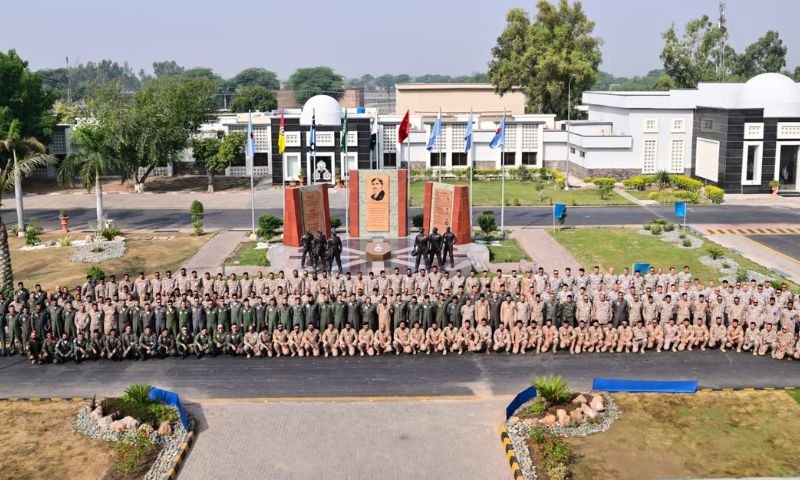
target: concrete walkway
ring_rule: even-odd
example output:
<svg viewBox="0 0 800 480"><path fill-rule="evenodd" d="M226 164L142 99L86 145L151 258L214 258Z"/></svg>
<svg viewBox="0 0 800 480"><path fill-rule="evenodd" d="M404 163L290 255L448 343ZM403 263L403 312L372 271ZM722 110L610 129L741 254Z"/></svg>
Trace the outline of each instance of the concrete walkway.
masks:
<svg viewBox="0 0 800 480"><path fill-rule="evenodd" d="M544 268L545 272L550 273L555 269L563 273L564 269L570 267L575 274L580 266L576 259L564 248L543 228L514 228L512 232L511 236L517 240L525 252L533 261L524 263L525 269L529 268L530 263L534 263L537 269L540 266ZM506 267L509 269L514 267Z"/></svg>
<svg viewBox="0 0 800 480"><path fill-rule="evenodd" d="M189 272L196 270L201 277L205 271L209 271L212 275L216 274L220 267L225 261L235 250L245 237L245 232L241 231L230 230L219 232L200 249L194 256L187 260L184 266Z"/></svg>
<svg viewBox="0 0 800 480"><path fill-rule="evenodd" d="M512 477L499 436L506 400L491 399L483 400L402 400L401 396L398 400L376 401L286 401L262 403L201 403L190 406L189 410L199 421L199 435L180 473L179 478L196 480L226 478L293 479L409 479L416 478L504 480Z"/></svg>
<svg viewBox="0 0 800 480"><path fill-rule="evenodd" d="M753 240L745 236L736 234L713 234L706 237L711 240L727 248L738 251L741 255L767 268L776 270L780 272L795 283L800 283L800 263L788 256Z"/></svg>

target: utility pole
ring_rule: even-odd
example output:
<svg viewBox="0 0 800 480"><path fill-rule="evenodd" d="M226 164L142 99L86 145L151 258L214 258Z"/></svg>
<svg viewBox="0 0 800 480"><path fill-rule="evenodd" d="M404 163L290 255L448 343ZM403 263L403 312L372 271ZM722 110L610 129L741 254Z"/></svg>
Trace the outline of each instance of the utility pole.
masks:
<svg viewBox="0 0 800 480"><path fill-rule="evenodd" d="M568 106L567 133L567 152L566 169L565 190L569 191L569 173L571 145L571 139L570 135L571 131L571 82L576 76L575 74L571 74L568 81Z"/></svg>
<svg viewBox="0 0 800 480"><path fill-rule="evenodd" d="M718 27L721 32L721 48L718 67L719 69L719 74L721 81L725 81L725 51L727 35L725 10L726 11L725 0L719 0L719 14Z"/></svg>
<svg viewBox="0 0 800 480"><path fill-rule="evenodd" d="M68 56L66 57L67 77L67 104L71 106L71 73Z"/></svg>

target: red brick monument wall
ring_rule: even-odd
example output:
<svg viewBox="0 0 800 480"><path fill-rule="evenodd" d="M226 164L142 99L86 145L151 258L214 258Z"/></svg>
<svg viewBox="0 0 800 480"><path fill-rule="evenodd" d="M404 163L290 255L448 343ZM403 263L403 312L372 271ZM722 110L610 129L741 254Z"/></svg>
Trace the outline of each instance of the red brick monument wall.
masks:
<svg viewBox="0 0 800 480"><path fill-rule="evenodd" d="M301 238L306 229L310 230L315 235L319 229L329 238L331 232L330 223L330 213L328 191L328 183L310 186L298 187L288 187L284 189L285 201L283 235L283 245L301 247Z"/></svg>
<svg viewBox="0 0 800 480"><path fill-rule="evenodd" d="M429 234L433 227L437 227L440 234L444 233L448 225L457 238L456 244L466 244L471 242L471 229L469 205L469 192L467 186L446 184L435 182L426 182L424 200L423 225Z"/></svg>

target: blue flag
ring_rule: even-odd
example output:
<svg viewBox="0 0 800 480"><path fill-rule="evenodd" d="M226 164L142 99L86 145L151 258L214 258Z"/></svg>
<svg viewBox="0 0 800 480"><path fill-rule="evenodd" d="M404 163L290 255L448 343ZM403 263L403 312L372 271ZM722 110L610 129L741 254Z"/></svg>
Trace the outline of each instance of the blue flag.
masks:
<svg viewBox="0 0 800 480"><path fill-rule="evenodd" d="M246 169L249 173L253 167L253 162L255 151L255 142L254 138L252 121L252 117L251 113L248 113L248 124L247 128L246 149Z"/></svg>
<svg viewBox="0 0 800 480"><path fill-rule="evenodd" d="M490 148L494 149L503 147L505 142L505 111L503 116L494 136L490 144Z"/></svg>
<svg viewBox="0 0 800 480"><path fill-rule="evenodd" d="M312 111L312 121L309 139L309 150L314 152L316 148L317 136L315 118L315 111Z"/></svg>
<svg viewBox="0 0 800 480"><path fill-rule="evenodd" d="M471 112L467 125L466 129L465 138L465 152L468 153L471 149L472 144L473 124L473 117Z"/></svg>
<svg viewBox="0 0 800 480"><path fill-rule="evenodd" d="M686 217L686 202L675 202L674 207L674 212L676 216L681 217Z"/></svg>
<svg viewBox="0 0 800 480"><path fill-rule="evenodd" d="M440 132L441 128L441 111L439 111L435 122L431 130L431 132L426 148L428 151L432 151L435 146L437 138Z"/></svg>
<svg viewBox="0 0 800 480"><path fill-rule="evenodd" d="M562 218L564 216L566 209L566 204L560 203L555 203L553 206L553 218L557 220Z"/></svg>

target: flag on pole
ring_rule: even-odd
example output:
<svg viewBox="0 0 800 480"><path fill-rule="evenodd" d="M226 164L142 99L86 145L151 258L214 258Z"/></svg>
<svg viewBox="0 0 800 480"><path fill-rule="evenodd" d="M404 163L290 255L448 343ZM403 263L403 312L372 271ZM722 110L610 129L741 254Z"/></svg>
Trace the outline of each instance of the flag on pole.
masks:
<svg viewBox="0 0 800 480"><path fill-rule="evenodd" d="M347 110L345 107L345 112L340 135L340 152L347 152L347 138L348 134L347 115Z"/></svg>
<svg viewBox="0 0 800 480"><path fill-rule="evenodd" d="M490 148L494 149L503 147L505 142L505 111L500 123L496 131L495 135L490 143Z"/></svg>
<svg viewBox="0 0 800 480"><path fill-rule="evenodd" d="M252 172L254 155L255 153L255 142L254 138L252 121L252 117L251 113L248 113L247 140L246 138L246 168L247 172Z"/></svg>
<svg viewBox="0 0 800 480"><path fill-rule="evenodd" d="M437 138L441 130L441 111L440 109L431 131L430 136L426 146L427 151L432 151L435 146Z"/></svg>
<svg viewBox="0 0 800 480"><path fill-rule="evenodd" d="M675 202L674 207L674 212L677 217L686 217L686 202Z"/></svg>
<svg viewBox="0 0 800 480"><path fill-rule="evenodd" d="M370 135L370 141L369 145L370 151L374 151L377 145L378 127L378 122L377 115L373 122Z"/></svg>
<svg viewBox="0 0 800 480"><path fill-rule="evenodd" d="M402 144L409 135L409 131L410 127L409 122L410 122L408 109L402 120L399 126L398 131L398 143Z"/></svg>
<svg viewBox="0 0 800 480"><path fill-rule="evenodd" d="M285 150L286 144L285 132L284 115L282 111L281 113L280 120L280 124L278 144L279 154L283 154Z"/></svg>
<svg viewBox="0 0 800 480"><path fill-rule="evenodd" d="M464 136L465 144L465 152L470 152L472 146L473 124L473 116L471 112L467 123L465 137Z"/></svg>
<svg viewBox="0 0 800 480"><path fill-rule="evenodd" d="M312 111L312 121L309 139L309 150L313 153L316 149L316 134L315 111Z"/></svg>

